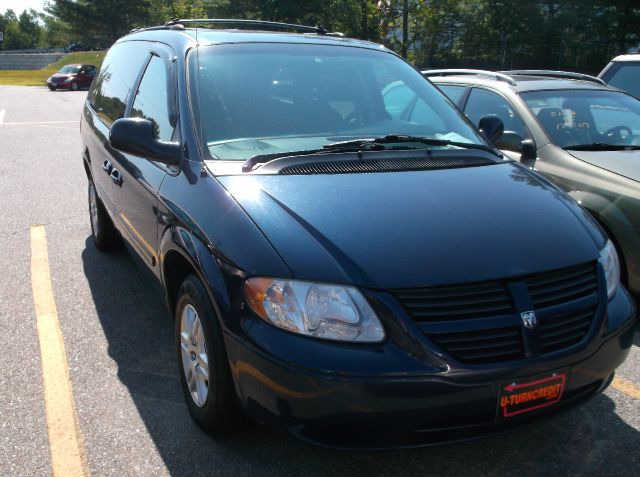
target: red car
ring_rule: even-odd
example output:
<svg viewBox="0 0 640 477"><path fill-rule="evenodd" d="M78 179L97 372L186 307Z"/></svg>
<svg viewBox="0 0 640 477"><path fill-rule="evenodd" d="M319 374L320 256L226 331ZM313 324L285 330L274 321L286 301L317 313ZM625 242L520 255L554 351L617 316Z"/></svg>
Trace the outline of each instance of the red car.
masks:
<svg viewBox="0 0 640 477"><path fill-rule="evenodd" d="M62 68L56 73L47 79L47 85L50 90L53 91L57 89L69 89L75 91L84 87L88 88L91 84L96 73L97 69L94 65L82 64L74 64L70 65L67 65Z"/></svg>

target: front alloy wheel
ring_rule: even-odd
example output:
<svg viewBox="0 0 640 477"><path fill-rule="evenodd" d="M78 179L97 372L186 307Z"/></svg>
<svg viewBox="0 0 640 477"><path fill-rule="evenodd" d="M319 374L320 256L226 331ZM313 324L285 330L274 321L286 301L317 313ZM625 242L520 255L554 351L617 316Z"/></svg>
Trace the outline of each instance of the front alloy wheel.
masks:
<svg viewBox="0 0 640 477"><path fill-rule="evenodd" d="M187 275L177 293L175 313L175 337L181 384L189 412L196 423L206 432L214 436L222 436L234 430L240 421L241 413L228 361L221 329L216 313L203 283L195 275Z"/></svg>
<svg viewBox="0 0 640 477"><path fill-rule="evenodd" d="M180 343L182 358L183 371L188 387L189 391L194 402L198 407L203 407L207 401L209 384L209 379L207 347L199 316L193 305L187 304L182 311L180 319Z"/></svg>

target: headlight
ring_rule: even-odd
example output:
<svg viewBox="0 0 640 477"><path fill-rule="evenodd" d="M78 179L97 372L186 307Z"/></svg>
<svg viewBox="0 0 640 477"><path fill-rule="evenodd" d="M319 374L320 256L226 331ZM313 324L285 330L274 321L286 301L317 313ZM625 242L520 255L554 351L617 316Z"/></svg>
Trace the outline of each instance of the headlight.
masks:
<svg viewBox="0 0 640 477"><path fill-rule="evenodd" d="M339 341L358 342L381 342L385 336L382 325L366 300L358 290L352 287L291 280L264 278L251 278L245 282L244 289L247 300L253 311L264 320L280 328L296 333L313 337Z"/></svg>
<svg viewBox="0 0 640 477"><path fill-rule="evenodd" d="M614 294L620 281L620 268L619 261L615 247L611 241L607 239L607 243L601 251L599 260L604 269L606 281L608 298L610 299Z"/></svg>

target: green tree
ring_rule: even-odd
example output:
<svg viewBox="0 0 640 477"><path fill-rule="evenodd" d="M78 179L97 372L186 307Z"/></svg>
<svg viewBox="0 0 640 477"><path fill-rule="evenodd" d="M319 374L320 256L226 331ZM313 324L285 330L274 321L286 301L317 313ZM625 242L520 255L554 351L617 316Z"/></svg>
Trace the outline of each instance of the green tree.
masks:
<svg viewBox="0 0 640 477"><path fill-rule="evenodd" d="M149 0L51 0L45 10L58 19L67 23L75 34L85 42L91 43L98 39L109 45L133 28L148 25L151 17L151 9L152 5Z"/></svg>
<svg viewBox="0 0 640 477"><path fill-rule="evenodd" d="M151 0L151 9L150 16L151 24L161 24L171 19L178 18L205 18L207 14L204 8L204 4L203 0L196 0L192 1L186 0Z"/></svg>
<svg viewBox="0 0 640 477"><path fill-rule="evenodd" d="M75 36L72 32L70 26L65 22L51 15L44 13L40 13L39 17L43 25L41 43L48 48L63 48L67 46Z"/></svg>

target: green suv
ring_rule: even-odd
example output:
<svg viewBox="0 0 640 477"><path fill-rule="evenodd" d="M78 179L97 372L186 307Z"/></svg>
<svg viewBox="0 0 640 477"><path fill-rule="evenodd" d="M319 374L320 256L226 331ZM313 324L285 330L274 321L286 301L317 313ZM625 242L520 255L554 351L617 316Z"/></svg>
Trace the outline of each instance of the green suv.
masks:
<svg viewBox="0 0 640 477"><path fill-rule="evenodd" d="M429 70L422 73L440 88L465 114L477 127L481 118L487 115L497 115L504 123L504 134L493 141L495 145L511 158L518 160L544 175L569 194L589 212L609 234L616 245L622 262L623 280L637 299L640 294L640 101L629 94L607 85L600 79L576 73L532 70L528 71L492 72L477 70Z"/></svg>

